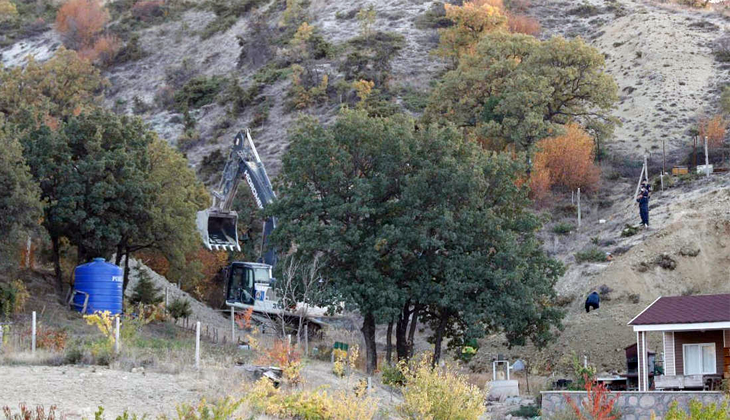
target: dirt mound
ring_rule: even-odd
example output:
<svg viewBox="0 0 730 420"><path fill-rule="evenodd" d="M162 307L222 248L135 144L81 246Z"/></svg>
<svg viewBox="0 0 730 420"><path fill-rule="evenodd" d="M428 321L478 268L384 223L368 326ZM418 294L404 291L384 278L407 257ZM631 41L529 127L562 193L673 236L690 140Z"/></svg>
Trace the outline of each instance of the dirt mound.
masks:
<svg viewBox="0 0 730 420"><path fill-rule="evenodd" d="M221 329L226 332L230 325L230 321L225 318L220 311L215 310L204 304L180 289L175 285L171 283L164 277L158 274L139 261L134 259L130 259L130 266L129 283L127 287L125 295L129 298L133 293L134 289L138 281L140 270L146 272L150 277L155 286L160 289L162 295L167 290L169 301L171 302L176 299L182 299L190 302L190 306L193 313L190 318L194 321L200 321L202 324Z"/></svg>

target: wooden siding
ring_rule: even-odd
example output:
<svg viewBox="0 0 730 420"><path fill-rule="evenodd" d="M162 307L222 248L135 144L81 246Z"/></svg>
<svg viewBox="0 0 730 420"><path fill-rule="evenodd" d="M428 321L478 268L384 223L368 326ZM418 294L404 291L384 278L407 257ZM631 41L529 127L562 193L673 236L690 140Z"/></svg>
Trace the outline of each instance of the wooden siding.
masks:
<svg viewBox="0 0 730 420"><path fill-rule="evenodd" d="M683 344L715 343L716 363L716 368L717 374L722 374L724 367L723 346L724 334L722 330L714 330L702 332L698 331L674 332L675 350L675 366L677 375L683 375L684 371Z"/></svg>
<svg viewBox="0 0 730 420"><path fill-rule="evenodd" d="M674 332L663 332L664 346L664 363L665 375L676 375Z"/></svg>

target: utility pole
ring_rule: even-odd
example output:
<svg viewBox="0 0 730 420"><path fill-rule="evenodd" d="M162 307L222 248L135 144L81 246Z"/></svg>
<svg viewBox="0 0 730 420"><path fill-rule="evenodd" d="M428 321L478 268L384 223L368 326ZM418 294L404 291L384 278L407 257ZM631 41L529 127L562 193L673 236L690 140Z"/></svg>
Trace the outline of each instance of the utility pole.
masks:
<svg viewBox="0 0 730 420"><path fill-rule="evenodd" d="M705 136L704 148L705 154L705 167L706 177L709 178L710 174L709 162L708 153L708 138L709 137Z"/></svg>
<svg viewBox="0 0 730 420"><path fill-rule="evenodd" d="M578 221L578 228L582 227L581 226L581 208L580 199L581 195L580 192L580 188L578 188L577 191L577 201Z"/></svg>
<svg viewBox="0 0 730 420"><path fill-rule="evenodd" d="M663 162L662 171L662 175L666 173L666 165L665 146L665 139L662 139L662 152Z"/></svg>

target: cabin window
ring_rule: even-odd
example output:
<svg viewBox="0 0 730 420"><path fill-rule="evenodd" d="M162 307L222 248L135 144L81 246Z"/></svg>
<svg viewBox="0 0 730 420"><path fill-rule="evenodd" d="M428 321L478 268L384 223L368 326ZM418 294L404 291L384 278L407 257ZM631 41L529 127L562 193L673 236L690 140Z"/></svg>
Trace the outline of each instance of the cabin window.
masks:
<svg viewBox="0 0 730 420"><path fill-rule="evenodd" d="M709 374L716 374L716 362L715 343L702 343L700 344L683 344L684 374L686 375Z"/></svg>

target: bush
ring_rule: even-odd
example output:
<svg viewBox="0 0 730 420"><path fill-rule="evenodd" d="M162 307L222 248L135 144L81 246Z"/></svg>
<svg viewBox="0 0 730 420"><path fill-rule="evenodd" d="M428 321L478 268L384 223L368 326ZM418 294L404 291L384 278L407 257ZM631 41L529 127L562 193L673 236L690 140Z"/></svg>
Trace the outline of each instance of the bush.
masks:
<svg viewBox="0 0 730 420"><path fill-rule="evenodd" d="M62 351L65 349L67 340L67 331L60 329L56 329L42 325L38 325L36 341L38 348L56 352Z"/></svg>
<svg viewBox="0 0 730 420"><path fill-rule="evenodd" d="M152 304L156 304L162 302L162 297L160 294L160 288L154 286L151 276L147 270L137 269L138 281L134 289L130 302L135 305L140 303L145 305Z"/></svg>
<svg viewBox="0 0 730 420"><path fill-rule="evenodd" d="M520 15L509 15L507 24L509 31L513 33L517 33L535 36L541 31L541 27L538 21L534 18L528 16Z"/></svg>
<svg viewBox="0 0 730 420"><path fill-rule="evenodd" d="M600 171L595 162L595 144L589 135L579 125L570 123L566 126L566 134L559 136L542 140L537 143L537 151L535 155L532 176L539 178L546 173L549 187L559 186L570 190L581 188L582 192L591 192L597 190L600 182Z"/></svg>
<svg viewBox="0 0 730 420"><path fill-rule="evenodd" d="M390 366L386 365L381 368L381 380L383 384L388 386L397 387L405 385L405 377L403 373L401 368L397 366Z"/></svg>
<svg viewBox="0 0 730 420"><path fill-rule="evenodd" d="M216 97L220 91L222 86L222 80L218 77L211 77L199 76L188 81L179 91L175 92L173 99L177 108L182 110L185 105L191 108L198 108L214 102Z"/></svg>
<svg viewBox="0 0 730 420"><path fill-rule="evenodd" d="M361 384L354 393L338 392L330 394L323 390L307 391L295 391L287 392L275 387L268 378L261 378L246 394L245 400L251 410L258 414L266 414L282 418L290 418L320 420L372 420L377 412L377 400L366 395Z"/></svg>
<svg viewBox="0 0 730 420"><path fill-rule="evenodd" d="M434 2L429 10L415 18L415 26L420 29L436 29L445 28L454 25L452 21L446 17L446 12L444 3L440 2Z"/></svg>
<svg viewBox="0 0 730 420"><path fill-rule="evenodd" d="M621 237L630 237L635 235L639 232L639 228L633 226L629 224L625 224L624 228L621 233Z"/></svg>
<svg viewBox="0 0 730 420"><path fill-rule="evenodd" d="M5 416L6 420L55 420L58 418L65 418L65 416L56 414L57 407L53 404L47 413L43 407L44 406L38 406L33 409L29 408L24 404L20 404L19 407L20 412L14 413L9 406L3 406L2 410Z"/></svg>
<svg viewBox="0 0 730 420"><path fill-rule="evenodd" d="M699 120L698 127L699 135L701 139L708 138L708 147L714 148L722 146L724 141L727 126L727 122L723 115L716 115L709 118L702 118Z"/></svg>
<svg viewBox="0 0 730 420"><path fill-rule="evenodd" d="M191 306L189 301L180 298L176 298L168 305L167 310L171 317L175 320L182 318L187 318L192 315L192 311Z"/></svg>
<svg viewBox="0 0 730 420"><path fill-rule="evenodd" d="M576 262L580 263L585 262L603 262L607 261L607 256L605 252L596 247L591 247L576 253L575 256Z"/></svg>
<svg viewBox="0 0 730 420"><path fill-rule="evenodd" d="M146 56L147 54L142 48L139 42L139 34L133 34L125 45L117 54L116 58L116 62L120 64L127 62L136 61Z"/></svg>
<svg viewBox="0 0 730 420"><path fill-rule="evenodd" d="M474 385L469 384L466 376L459 374L450 366L432 368L428 358L424 357L418 361L414 361L409 365L402 365L404 375L407 383L402 392L404 402L396 407L397 412L405 419L412 420L428 419L441 420L449 419L462 420L478 420L485 412L484 403L486 396L484 392Z"/></svg>
<svg viewBox="0 0 730 420"><path fill-rule="evenodd" d="M689 412L679 409L677 401L672 402L669 410L665 415L664 420L702 420L706 419L719 420L729 420L730 416L727 402L724 402L720 405L713 403L703 405L699 400L692 400L689 404Z"/></svg>
<svg viewBox="0 0 730 420"><path fill-rule="evenodd" d="M321 75L316 71L306 69L298 65L292 66L292 72L291 76L292 80L288 94L290 100L288 104L289 108L301 110L326 101L328 96L327 92L329 85L329 76L326 74Z"/></svg>
<svg viewBox="0 0 730 420"><path fill-rule="evenodd" d="M568 397L567 401L576 416L581 420L587 419L596 420L617 420L621 418L620 414L613 408L618 398L616 397L611 398L611 392L602 384L596 384L593 380L589 380L585 376L585 389L587 396L580 405Z"/></svg>
<svg viewBox="0 0 730 420"><path fill-rule="evenodd" d="M30 296L29 292L23 283L20 280L16 280L8 284L0 284L0 319L9 317L19 313L24 309L26 302Z"/></svg>
<svg viewBox="0 0 730 420"><path fill-rule="evenodd" d="M70 48L77 50L91 48L94 44L97 34L105 27L110 15L99 0L68 0L58 11L56 17L56 28L61 35L65 45Z"/></svg>
<svg viewBox="0 0 730 420"><path fill-rule="evenodd" d="M17 8L14 3L13 3L8 0L0 0L0 23L11 20L17 18L18 14Z"/></svg>
<svg viewBox="0 0 730 420"><path fill-rule="evenodd" d="M540 408L534 404L528 405L521 405L518 409L514 410L510 413L513 417L518 417L529 418L538 417L540 414Z"/></svg>
<svg viewBox="0 0 730 420"><path fill-rule="evenodd" d="M566 235L571 233L575 228L574 224L562 222L557 224L552 227L552 232L559 235Z"/></svg>
<svg viewBox="0 0 730 420"><path fill-rule="evenodd" d="M121 41L116 36L110 35L105 35L98 38L92 47L82 49L79 53L79 56L92 62L102 67L109 67L116 61L117 55L121 47Z"/></svg>
<svg viewBox="0 0 730 420"><path fill-rule="evenodd" d="M714 44L712 49L716 59L721 62L730 62L730 36L726 33L723 37L719 38Z"/></svg>
<svg viewBox="0 0 730 420"><path fill-rule="evenodd" d="M134 4L131 10L131 13L134 18L140 21L146 22L150 22L165 15L166 11L163 0L153 0L151 1L139 1Z"/></svg>

